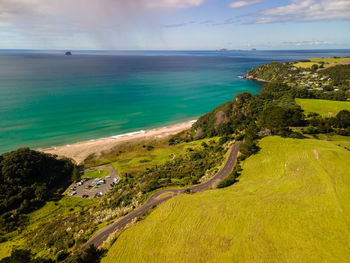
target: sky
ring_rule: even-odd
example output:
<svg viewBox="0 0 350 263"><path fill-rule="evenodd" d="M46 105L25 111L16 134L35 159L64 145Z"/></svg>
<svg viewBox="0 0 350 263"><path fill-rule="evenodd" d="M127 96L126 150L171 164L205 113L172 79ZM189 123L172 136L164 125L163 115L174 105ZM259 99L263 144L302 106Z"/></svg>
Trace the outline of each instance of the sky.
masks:
<svg viewBox="0 0 350 263"><path fill-rule="evenodd" d="M0 49L24 49L119 50L212 50L224 48L229 49L250 49L254 48L264 50L275 49L337 49L350 48L350 0L244 0L240 1L230 0L0 0Z"/></svg>

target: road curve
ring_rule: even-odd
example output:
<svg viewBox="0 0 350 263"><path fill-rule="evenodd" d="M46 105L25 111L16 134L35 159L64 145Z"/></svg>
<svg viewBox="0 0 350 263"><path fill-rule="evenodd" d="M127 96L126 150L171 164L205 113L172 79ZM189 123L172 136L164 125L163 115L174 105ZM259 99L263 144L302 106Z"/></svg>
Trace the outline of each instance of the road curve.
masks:
<svg viewBox="0 0 350 263"><path fill-rule="evenodd" d="M154 207L162 203L176 195L184 193L187 188L193 193L203 191L212 188L216 188L220 182L230 174L236 164L237 156L239 149L240 142L236 142L230 149L224 165L211 179L206 182L186 188L180 189L168 189L159 191L155 193L148 199L146 203L134 210L128 214L95 233L82 247L83 249L87 248L91 245L98 247L103 244L104 241L106 241L110 234L114 233L114 232L123 228L128 224L134 220L134 219L143 215L149 211ZM163 195L163 197L159 196Z"/></svg>

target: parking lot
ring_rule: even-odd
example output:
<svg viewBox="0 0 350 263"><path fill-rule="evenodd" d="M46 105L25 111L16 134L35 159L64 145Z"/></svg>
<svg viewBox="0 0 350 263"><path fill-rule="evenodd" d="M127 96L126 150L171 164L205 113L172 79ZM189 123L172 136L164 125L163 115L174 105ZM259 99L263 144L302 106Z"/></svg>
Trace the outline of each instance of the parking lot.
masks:
<svg viewBox="0 0 350 263"><path fill-rule="evenodd" d="M106 166L98 166L100 167L89 168L84 171L87 172L93 170L108 170L110 174L103 178L82 178L82 180L69 188L68 195L78 196L76 197L86 198L90 199L96 197L101 197L103 196L118 183L119 179L119 175L113 168Z"/></svg>

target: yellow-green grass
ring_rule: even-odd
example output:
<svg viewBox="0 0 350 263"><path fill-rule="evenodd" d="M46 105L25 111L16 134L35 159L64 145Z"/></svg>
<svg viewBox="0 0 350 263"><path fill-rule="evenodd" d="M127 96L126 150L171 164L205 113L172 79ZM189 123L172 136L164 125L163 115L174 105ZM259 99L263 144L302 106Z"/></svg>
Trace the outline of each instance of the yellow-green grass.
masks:
<svg viewBox="0 0 350 263"><path fill-rule="evenodd" d="M306 115L308 113L317 113L324 117L334 117L339 111L344 110L349 110L350 112L350 102L344 101L318 100L320 99L295 99L297 104L301 106L301 108L305 111Z"/></svg>
<svg viewBox="0 0 350 263"><path fill-rule="evenodd" d="M312 66L312 65L316 64L320 65L322 61L323 63L324 61L324 68L330 67L333 66L340 64L350 64L350 58L310 58L311 62L298 62L293 65L300 68L311 68Z"/></svg>
<svg viewBox="0 0 350 263"><path fill-rule="evenodd" d="M326 140L332 143L341 147L345 147L345 148L350 150L350 138L349 136L333 135L322 134L318 134L317 137L322 140Z"/></svg>
<svg viewBox="0 0 350 263"><path fill-rule="evenodd" d="M11 255L11 252L16 248L23 248L25 240L22 236L21 237L17 237L11 240L0 243L0 260Z"/></svg>
<svg viewBox="0 0 350 263"><path fill-rule="evenodd" d="M85 173L84 173L83 177L86 178L103 178L108 175L109 175L110 172L108 170L102 169L100 170L92 170Z"/></svg>
<svg viewBox="0 0 350 263"><path fill-rule="evenodd" d="M120 235L102 262L274 262L350 262L350 152L327 141L308 139L301 140L276 137L267 137L260 141L261 152L247 159L243 164L244 169L238 183L224 189L211 190L191 195L176 196L158 207L143 221L128 229Z"/></svg>
<svg viewBox="0 0 350 263"><path fill-rule="evenodd" d="M95 201L86 199L72 197L70 196L64 196L58 201L50 201L46 203L43 207L33 212L28 215L29 223L20 232L14 231L16 232L9 233L8 238L9 240L0 244L0 259L9 256L11 252L14 248L25 248L26 239L25 237L28 231L32 230L38 227L42 224L54 219L58 216L61 216L70 213L82 211L95 203Z"/></svg>
<svg viewBox="0 0 350 263"><path fill-rule="evenodd" d="M96 202L92 199L88 199L78 198L70 196L64 196L58 202L52 201L47 202L43 207L29 214L29 228L35 228L40 224L48 221L55 218L55 217L64 215L70 213L82 211L87 207L92 205Z"/></svg>
<svg viewBox="0 0 350 263"><path fill-rule="evenodd" d="M191 148L194 149L201 146L202 142L211 143L208 141L216 141L219 139L217 137L209 139L206 139L170 146L166 144L160 145L149 151L146 147L139 146L139 147L122 153L117 157L117 161L110 164L117 170L120 175L127 173L139 173L143 172L148 168L158 165L164 164L165 162L170 160L176 156L186 153L187 149Z"/></svg>

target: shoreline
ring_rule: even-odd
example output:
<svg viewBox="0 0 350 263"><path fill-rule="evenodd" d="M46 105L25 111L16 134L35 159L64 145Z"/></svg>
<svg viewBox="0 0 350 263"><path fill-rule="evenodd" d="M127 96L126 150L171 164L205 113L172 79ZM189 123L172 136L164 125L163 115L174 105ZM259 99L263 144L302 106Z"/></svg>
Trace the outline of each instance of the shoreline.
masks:
<svg viewBox="0 0 350 263"><path fill-rule="evenodd" d="M262 79L254 77L250 75L246 74L247 75L239 76L243 79L245 79L255 81L264 83L268 83L269 81Z"/></svg>
<svg viewBox="0 0 350 263"><path fill-rule="evenodd" d="M192 120L190 121L184 122L160 128L156 128L148 130L143 130L112 136L96 139L87 140L65 145L46 148L42 149L38 149L39 151L56 155L60 157L64 157L72 159L78 164L81 164L89 155L94 154L100 154L111 149L115 146L121 143L143 139L151 139L162 138L179 133L192 127L196 120Z"/></svg>

